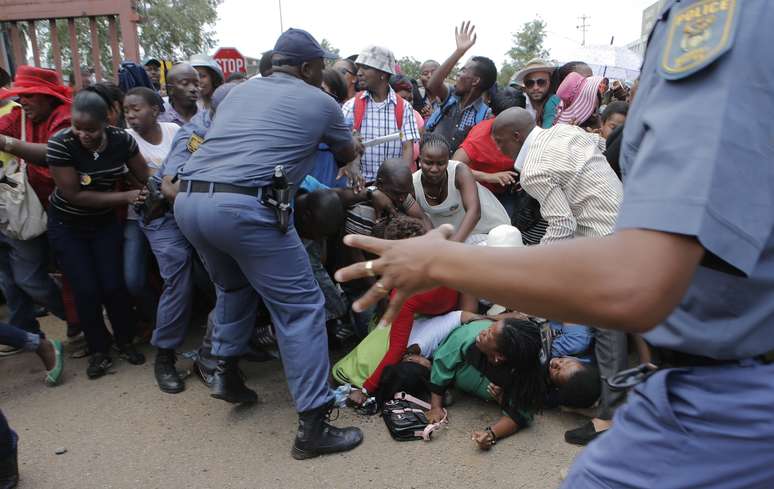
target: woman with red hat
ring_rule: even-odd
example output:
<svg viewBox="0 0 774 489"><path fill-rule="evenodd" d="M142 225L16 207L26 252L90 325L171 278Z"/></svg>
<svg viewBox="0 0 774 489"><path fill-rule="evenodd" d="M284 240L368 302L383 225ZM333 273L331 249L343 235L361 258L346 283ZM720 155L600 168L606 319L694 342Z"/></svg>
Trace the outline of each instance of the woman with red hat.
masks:
<svg viewBox="0 0 774 489"><path fill-rule="evenodd" d="M46 150L49 137L70 125L71 90L62 84L58 74L52 70L20 65L15 77L13 87L8 90L0 88L0 100L18 96L19 104L0 117L0 151L26 161L29 182L43 206L47 206L49 194L54 190L54 184L46 164ZM64 318L65 312L59 290L48 274L48 243L44 235L25 241L17 240L0 233L0 286L9 304L10 314L9 322L35 334L40 330L34 311L34 303L39 303L60 318Z"/></svg>

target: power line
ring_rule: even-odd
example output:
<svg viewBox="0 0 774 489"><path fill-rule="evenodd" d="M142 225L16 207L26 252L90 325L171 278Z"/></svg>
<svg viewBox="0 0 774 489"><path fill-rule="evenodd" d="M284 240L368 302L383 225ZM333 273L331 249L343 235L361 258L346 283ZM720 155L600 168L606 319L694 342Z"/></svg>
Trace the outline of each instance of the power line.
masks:
<svg viewBox="0 0 774 489"><path fill-rule="evenodd" d="M590 17L584 14L578 18L580 23L575 27L582 32L582 46L585 46L586 40L586 34L589 29L592 26L585 21L590 20Z"/></svg>

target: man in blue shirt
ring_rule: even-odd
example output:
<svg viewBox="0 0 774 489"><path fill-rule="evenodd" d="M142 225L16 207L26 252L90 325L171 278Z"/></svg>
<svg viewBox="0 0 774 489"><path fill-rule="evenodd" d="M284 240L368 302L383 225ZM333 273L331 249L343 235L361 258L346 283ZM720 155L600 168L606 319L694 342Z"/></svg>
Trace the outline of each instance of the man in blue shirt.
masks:
<svg viewBox="0 0 774 489"><path fill-rule="evenodd" d="M236 87L222 103L202 145L181 170L180 191L175 201L175 216L181 230L198 251L216 287L217 303L215 308L212 353L220 358L213 380L212 396L231 402L255 402L256 394L245 386L239 374L237 362L253 329L259 293L271 314L288 382L299 416L299 428L292 454L297 460L352 449L362 441L362 434L358 428L336 428L326 423L326 417L333 405L333 394L327 383L329 366L323 294L314 280L308 256L290 218L288 230L280 229L274 209L265 198L277 165L282 165L290 185L297 186L312 168L318 143L327 143L339 165L355 162L363 147L352 135L337 103L321 90L323 58L329 56L307 31L290 29L280 36L274 48L272 77L252 79Z"/></svg>
<svg viewBox="0 0 774 489"><path fill-rule="evenodd" d="M452 233L446 229L406 242L382 242L368 237L347 237L345 243L367 248L381 258L337 272L340 280L380 274L380 285L354 306L360 309L397 287L385 320L392 318L404 297L442 283L530 314L642 334L657 351L659 369L629 393L628 400L615 414L613 426L581 452L563 485L567 488L774 488L772 449L774 437L774 171L771 124L748 116L774 112L774 69L757 61L768 57L773 39L774 5L769 0L723 1L667 1L651 34L634 103L627 118L621 152L624 198L613 235L514 250L481 249L473 256L465 246L441 240ZM623 387L637 378L614 381Z"/></svg>
<svg viewBox="0 0 774 489"><path fill-rule="evenodd" d="M194 249L179 229L171 209L163 215L146 223L141 219L140 225L158 262L160 274L164 281L164 288L158 304L155 327L151 343L157 350L154 372L158 386L164 392L172 394L182 392L186 386L175 368L176 355L175 350L183 344L192 313L194 289L194 264L196 259ZM168 202L173 203L178 191L177 175L181 167L199 148L209 128L217 106L236 84L225 84L214 91L211 109L200 111L175 134L170 151L157 174L153 176Z"/></svg>

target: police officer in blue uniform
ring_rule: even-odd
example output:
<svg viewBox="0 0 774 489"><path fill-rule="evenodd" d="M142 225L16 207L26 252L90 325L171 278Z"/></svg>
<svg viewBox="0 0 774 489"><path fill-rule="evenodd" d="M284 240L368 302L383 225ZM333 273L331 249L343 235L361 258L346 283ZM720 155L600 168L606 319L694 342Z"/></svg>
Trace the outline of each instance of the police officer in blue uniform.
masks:
<svg viewBox="0 0 774 489"><path fill-rule="evenodd" d="M255 402L256 394L245 386L236 363L253 331L259 294L272 315L288 384L299 415L299 427L292 453L297 460L352 449L363 440L358 428L336 428L325 422L334 400L328 384L329 365L323 295L315 281L305 249L293 226L288 209L294 187L311 171L318 143L327 143L341 167L349 161L351 169L363 146L354 138L336 102L321 89L323 58L330 56L307 31L292 28L281 35L274 48L272 77L252 79L234 88L222 103L202 145L184 166L174 210L179 227L200 254L216 288L217 300L214 317L212 353L220 359L213 379L212 396L232 402Z"/></svg>
<svg viewBox="0 0 774 489"><path fill-rule="evenodd" d="M194 291L194 268L195 254L194 249L179 229L171 209L165 214L148 222L140 221L140 226L147 238L158 263L160 274L164 281L164 289L158 304L156 323L151 342L157 349L154 371L157 383L161 391L174 394L184 391L185 385L175 367L177 349L183 344L191 319ZM217 106L236 84L226 84L217 88L212 96L211 109L200 111L175 134L170 151L161 168L153 177L169 202L173 203L178 190L177 176L182 166L200 146L209 128Z"/></svg>
<svg viewBox="0 0 774 489"><path fill-rule="evenodd" d="M774 488L774 239L774 132L765 116L774 111L774 70L770 65L774 18L774 2L763 0L682 0L667 2L652 33L642 69L639 88L625 125L621 162L624 178L624 198L614 235L599 239L579 239L557 245L511 250L483 249L472 251L465 246L444 241L452 232L446 228L406 242L388 242L360 236L346 236L345 243L366 249L381 257L337 271L339 281L379 275L379 282L353 307L361 309L386 295L385 290L398 289L385 315L388 322L406 296L442 283L530 314L639 333L656 349L658 370L639 369L607 380L622 388L641 382L630 391L627 403L617 411L610 429L590 443L575 462L564 483L564 488ZM519 147L526 135L513 132L514 144Z"/></svg>

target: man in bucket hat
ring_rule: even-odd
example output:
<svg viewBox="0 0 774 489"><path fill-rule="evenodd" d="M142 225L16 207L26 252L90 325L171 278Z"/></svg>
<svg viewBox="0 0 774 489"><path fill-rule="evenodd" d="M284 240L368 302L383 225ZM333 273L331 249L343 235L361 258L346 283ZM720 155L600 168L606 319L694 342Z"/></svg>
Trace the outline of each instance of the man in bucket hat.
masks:
<svg viewBox="0 0 774 489"><path fill-rule="evenodd" d="M361 160L361 170L365 181L373 181L379 168L383 162L389 159L399 158L405 160L408 167L413 160L413 142L419 140L419 134L411 105L396 94L389 84L390 76L395 74L396 61L392 52L384 47L376 46L367 46L356 59L358 84L363 90L346 102L342 108L345 118L362 137L366 141L385 136L400 133L399 139L366 148Z"/></svg>
<svg viewBox="0 0 774 489"><path fill-rule="evenodd" d="M529 61L526 66L513 77L512 84L524 89L527 96L527 104L526 108L533 116L537 124L544 129L552 126L560 100L557 96L552 94L551 76L556 68L541 59L536 58Z"/></svg>
<svg viewBox="0 0 774 489"><path fill-rule="evenodd" d="M59 74L52 70L28 66L20 66L17 71L12 88L8 90L0 89L0 100L18 96L19 105L0 118L0 152L4 152L26 161L28 180L43 206L47 206L49 194L54 190L54 182L45 163L49 137L70 125L71 89L63 85ZM64 318L64 307L59 290L48 274L48 245L45 234L23 242L0 233L0 287L8 302L10 315L9 322L30 332L39 333L39 325L34 313L34 303L41 304L58 317Z"/></svg>

